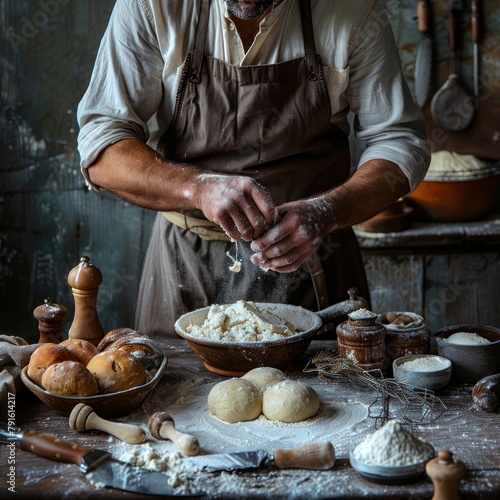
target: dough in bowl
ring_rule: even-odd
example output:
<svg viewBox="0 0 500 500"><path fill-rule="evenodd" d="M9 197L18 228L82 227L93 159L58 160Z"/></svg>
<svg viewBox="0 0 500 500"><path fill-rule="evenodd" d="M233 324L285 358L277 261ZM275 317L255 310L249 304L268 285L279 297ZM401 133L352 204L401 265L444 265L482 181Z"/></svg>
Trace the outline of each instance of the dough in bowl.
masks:
<svg viewBox="0 0 500 500"><path fill-rule="evenodd" d="M286 375L280 370L276 368L270 367L259 367L251 370L240 378L251 381L255 385L263 392L270 386L280 382L287 379Z"/></svg>
<svg viewBox="0 0 500 500"><path fill-rule="evenodd" d="M214 385L208 395L208 408L219 419L229 423L244 421L254 420L261 414L262 408L262 394L258 387L248 380L240 378L232 378L234 379L225 380Z"/></svg>
<svg viewBox="0 0 500 500"><path fill-rule="evenodd" d="M287 423L299 422L313 416L318 412L320 405L319 397L316 391L309 386L301 382L292 380L285 380L267 388L264 392L263 397L262 413L270 420L275 420Z"/></svg>

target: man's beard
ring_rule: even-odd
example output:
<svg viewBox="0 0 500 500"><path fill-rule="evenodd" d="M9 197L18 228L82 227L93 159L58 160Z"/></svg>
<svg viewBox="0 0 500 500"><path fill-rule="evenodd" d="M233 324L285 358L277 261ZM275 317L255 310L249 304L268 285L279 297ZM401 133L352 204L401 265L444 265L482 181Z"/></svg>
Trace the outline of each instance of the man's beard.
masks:
<svg viewBox="0 0 500 500"><path fill-rule="evenodd" d="M273 0L225 0L227 4L227 8L229 13L238 18L244 20L249 20L258 18L269 6L273 4Z"/></svg>

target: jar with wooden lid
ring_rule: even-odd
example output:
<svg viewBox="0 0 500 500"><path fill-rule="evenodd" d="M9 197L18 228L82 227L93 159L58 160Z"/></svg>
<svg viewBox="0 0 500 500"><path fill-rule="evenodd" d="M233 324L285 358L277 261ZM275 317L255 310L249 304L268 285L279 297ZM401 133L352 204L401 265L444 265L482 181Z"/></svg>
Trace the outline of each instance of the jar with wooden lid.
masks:
<svg viewBox="0 0 500 500"><path fill-rule="evenodd" d="M358 310L348 314L348 320L338 325L336 330L337 336L337 345L338 355L354 361L359 366L365 370L385 370L388 365L388 360L385 353L385 327L376 321L378 317L377 314L365 309L358 309Z"/></svg>
<svg viewBox="0 0 500 500"><path fill-rule="evenodd" d="M430 346L431 332L427 327L423 317L417 314L412 312L390 311L379 315L377 321L384 326L386 330L385 343L386 352L392 363L397 358L409 355L426 354L430 354Z"/></svg>

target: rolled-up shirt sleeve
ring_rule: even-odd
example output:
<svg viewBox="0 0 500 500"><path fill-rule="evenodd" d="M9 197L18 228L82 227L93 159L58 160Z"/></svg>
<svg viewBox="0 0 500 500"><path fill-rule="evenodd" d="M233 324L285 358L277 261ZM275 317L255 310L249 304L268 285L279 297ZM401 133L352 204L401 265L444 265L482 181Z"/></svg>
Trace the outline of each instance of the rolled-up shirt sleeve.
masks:
<svg viewBox="0 0 500 500"><path fill-rule="evenodd" d="M82 171L87 181L91 185L86 170L96 159L100 152L108 146L121 140L132 138L147 142L149 135L147 122L157 110L162 98L162 77L163 61L150 17L140 1L117 0L106 31L102 39L89 85L78 107L77 116L79 126L78 145Z"/></svg>
<svg viewBox="0 0 500 500"><path fill-rule="evenodd" d="M366 142L366 148L361 156L359 166L372 159L383 159L395 162L408 179L411 190L415 189L425 176L430 162L430 149L426 140L424 120L414 103L411 93L403 76L396 44L387 15L376 2L374 7L360 26L356 36L351 40L350 55L350 78L347 94L350 108L354 115L353 129L356 137Z"/></svg>

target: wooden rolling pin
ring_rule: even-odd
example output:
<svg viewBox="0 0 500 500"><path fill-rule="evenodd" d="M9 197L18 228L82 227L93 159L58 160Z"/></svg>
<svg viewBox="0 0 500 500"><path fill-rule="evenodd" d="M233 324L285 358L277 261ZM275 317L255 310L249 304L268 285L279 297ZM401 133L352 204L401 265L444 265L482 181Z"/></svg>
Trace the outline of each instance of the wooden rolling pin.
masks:
<svg viewBox="0 0 500 500"><path fill-rule="evenodd" d="M429 461L426 465L426 472L434 484L434 495L431 500L459 500L458 485L460 481L466 474L466 468L462 461L454 461L452 453L447 450L440 450L437 457Z"/></svg>
<svg viewBox="0 0 500 500"><path fill-rule="evenodd" d="M148 422L148 427L153 437L157 439L169 439L175 444L179 451L185 455L191 456L197 454L200 448L198 440L194 436L180 432L175 429L175 424L173 418L165 412L157 412L152 414Z"/></svg>
<svg viewBox="0 0 500 500"><path fill-rule="evenodd" d="M69 418L69 426L74 430L81 432L92 430L99 430L105 432L114 436L121 440L130 444L140 444L145 442L147 437L146 432L140 427L135 425L108 421L98 416L91 407L83 403L80 403L73 408Z"/></svg>

